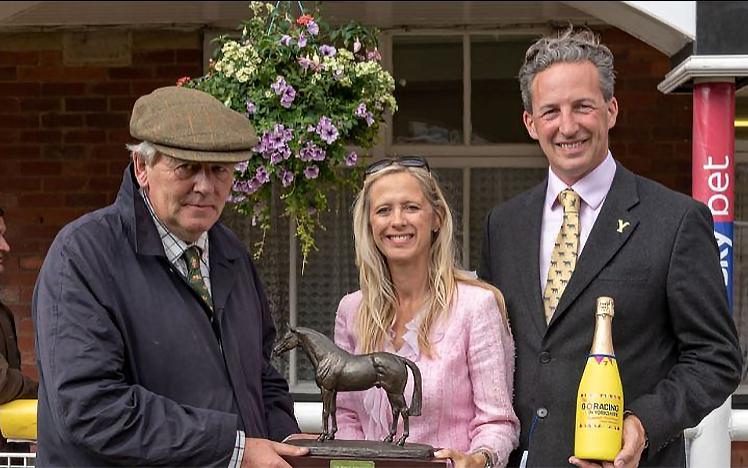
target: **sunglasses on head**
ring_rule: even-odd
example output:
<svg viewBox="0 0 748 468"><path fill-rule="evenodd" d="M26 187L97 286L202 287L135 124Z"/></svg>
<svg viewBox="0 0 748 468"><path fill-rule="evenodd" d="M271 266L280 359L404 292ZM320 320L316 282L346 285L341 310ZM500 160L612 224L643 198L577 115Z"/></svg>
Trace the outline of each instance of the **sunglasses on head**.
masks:
<svg viewBox="0 0 748 468"><path fill-rule="evenodd" d="M364 171L364 178L381 170L392 165L399 165L404 167L423 168L430 173L430 168L425 158L418 156L401 156L403 157L388 158L375 161L367 166Z"/></svg>

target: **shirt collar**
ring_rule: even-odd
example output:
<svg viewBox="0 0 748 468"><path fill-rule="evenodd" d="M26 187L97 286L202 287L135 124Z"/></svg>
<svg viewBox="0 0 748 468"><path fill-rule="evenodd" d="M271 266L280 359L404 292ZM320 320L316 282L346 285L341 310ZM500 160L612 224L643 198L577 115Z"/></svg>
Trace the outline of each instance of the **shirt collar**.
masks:
<svg viewBox="0 0 748 468"><path fill-rule="evenodd" d="M596 210L604 200L612 184L616 169L616 164L609 150L604 160L594 169L574 184L571 187L587 205ZM556 201L560 192L569 187L549 168L548 187L546 193L545 205L551 208Z"/></svg>
<svg viewBox="0 0 748 468"><path fill-rule="evenodd" d="M164 251L170 263L175 264L182 256L185 250L193 245L199 248L204 262L208 257L208 251L209 245L207 232L203 232L199 238L193 243L188 243L182 240L170 231L164 223L158 218L147 194L141 187L139 191L143 198L146 206L155 224L164 247Z"/></svg>

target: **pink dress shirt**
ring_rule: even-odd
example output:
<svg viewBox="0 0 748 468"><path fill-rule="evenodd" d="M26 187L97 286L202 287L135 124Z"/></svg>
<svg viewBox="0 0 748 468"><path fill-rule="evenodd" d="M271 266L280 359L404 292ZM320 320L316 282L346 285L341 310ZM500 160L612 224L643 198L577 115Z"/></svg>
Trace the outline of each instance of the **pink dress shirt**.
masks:
<svg viewBox="0 0 748 468"><path fill-rule="evenodd" d="M512 406L514 361L514 342L510 333L501 324L500 313L493 294L481 287L459 283L448 317L436 323L431 330L432 358L420 353L417 341L418 316L408 326L403 338L405 343L397 353L416 362L422 374L422 416L410 417L410 435L407 441L429 444L437 448L447 447L469 453L480 448L492 450L496 454L498 466L505 466L511 451L518 445L519 423ZM339 430L335 437L342 439L382 440L387 434L392 418L386 397L381 389L374 388L363 392L340 392L337 397L337 418ZM335 329L335 342L346 351L361 354L355 334L356 316L363 295L358 291L342 298L338 307ZM412 391L412 378L409 374L409 382L404 395L410 406ZM393 353L391 341L384 348ZM399 421L398 437L402 433L402 421Z"/></svg>

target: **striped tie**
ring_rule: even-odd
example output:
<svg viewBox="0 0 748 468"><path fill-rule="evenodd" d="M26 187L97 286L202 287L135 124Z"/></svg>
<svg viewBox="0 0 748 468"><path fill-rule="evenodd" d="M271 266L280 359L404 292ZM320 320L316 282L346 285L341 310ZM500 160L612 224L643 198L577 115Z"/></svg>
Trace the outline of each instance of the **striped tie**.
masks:
<svg viewBox="0 0 748 468"><path fill-rule="evenodd" d="M546 285L543 296L545 311L546 322L549 323L554 313L566 286L574 270L577 258L579 243L579 212L580 202L579 195L571 189L566 189L559 194L558 199L564 210L563 221L555 242L551 257Z"/></svg>
<svg viewBox="0 0 748 468"><path fill-rule="evenodd" d="M213 305L210 293L203 278L200 266L201 256L200 249L196 246L192 246L185 250L183 254L187 267L187 280L191 286L209 307L212 311Z"/></svg>

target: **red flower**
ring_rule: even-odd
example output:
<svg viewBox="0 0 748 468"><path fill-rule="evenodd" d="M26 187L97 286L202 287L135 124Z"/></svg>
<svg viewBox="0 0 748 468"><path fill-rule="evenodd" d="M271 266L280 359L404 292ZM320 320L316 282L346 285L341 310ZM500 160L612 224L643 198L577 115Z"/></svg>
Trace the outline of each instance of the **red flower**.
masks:
<svg viewBox="0 0 748 468"><path fill-rule="evenodd" d="M297 24L305 26L310 22L314 20L312 16L308 14L305 14L296 19Z"/></svg>
<svg viewBox="0 0 748 468"><path fill-rule="evenodd" d="M188 76L184 76L180 78L179 78L176 83L176 86L180 87L184 85L186 83L192 79Z"/></svg>

